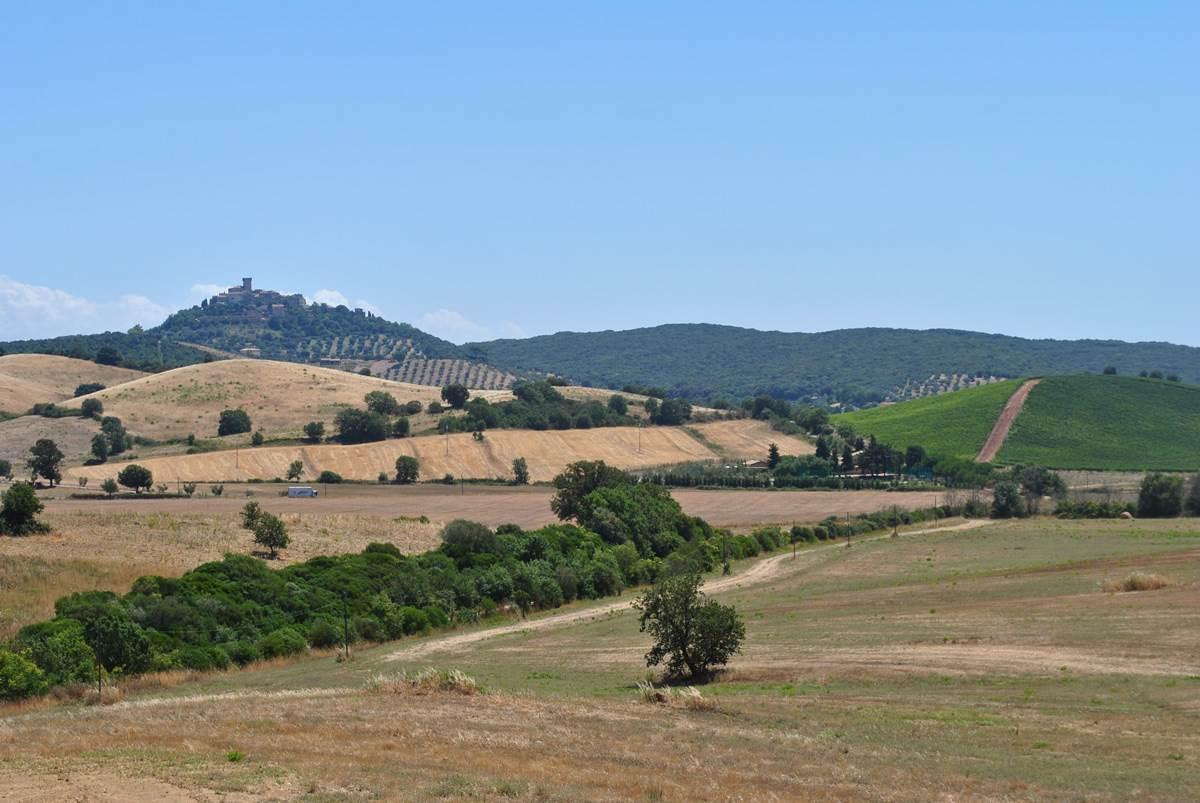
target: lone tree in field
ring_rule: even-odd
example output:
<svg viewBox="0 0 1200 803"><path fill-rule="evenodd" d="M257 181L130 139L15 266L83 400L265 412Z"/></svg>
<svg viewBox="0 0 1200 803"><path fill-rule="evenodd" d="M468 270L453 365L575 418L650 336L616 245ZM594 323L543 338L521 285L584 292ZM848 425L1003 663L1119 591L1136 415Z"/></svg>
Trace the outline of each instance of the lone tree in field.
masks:
<svg viewBox="0 0 1200 803"><path fill-rule="evenodd" d="M524 457L517 457L512 464L513 478L514 485L525 485L529 484L530 477L527 462Z"/></svg>
<svg viewBox="0 0 1200 803"><path fill-rule="evenodd" d="M365 395L364 400L368 411L377 413L387 416L392 416L397 415L401 412L401 408L398 402L394 396L386 391L377 390L369 392Z"/></svg>
<svg viewBox="0 0 1200 803"><path fill-rule="evenodd" d="M81 405L81 413L86 418L99 420L104 410L102 402L98 399L90 398L83 401Z"/></svg>
<svg viewBox="0 0 1200 803"><path fill-rule="evenodd" d="M304 425L303 430L305 437L309 442L318 443L323 439L325 430L324 423L319 421L313 421Z"/></svg>
<svg viewBox="0 0 1200 803"><path fill-rule="evenodd" d="M138 495L144 490L149 490L153 484L153 475L150 470L137 464L130 464L121 470L116 478L120 485L133 489Z"/></svg>
<svg viewBox="0 0 1200 803"><path fill-rule="evenodd" d="M52 487L61 480L61 466L64 456L52 439L40 439L29 449L31 456L26 462L34 481L40 476L49 481Z"/></svg>
<svg viewBox="0 0 1200 803"><path fill-rule="evenodd" d="M387 418L381 414L372 412L348 408L340 411L335 418L335 424L337 431L337 440L344 444L354 444L386 440L389 430Z"/></svg>
<svg viewBox="0 0 1200 803"><path fill-rule="evenodd" d="M991 518L997 519L1018 518L1027 516L1027 508L1019 486L1015 482L1005 481L999 483L995 486L991 511Z"/></svg>
<svg viewBox="0 0 1200 803"><path fill-rule="evenodd" d="M130 444L130 439L120 419L113 416L104 416L101 421L101 431L109 441L109 455L114 456L126 450Z"/></svg>
<svg viewBox="0 0 1200 803"><path fill-rule="evenodd" d="M106 462L110 452L109 442L106 436L101 433L97 433L93 438L91 442L91 452L95 462L100 463Z"/></svg>
<svg viewBox="0 0 1200 803"><path fill-rule="evenodd" d="M772 470L779 466L780 458L780 450L776 443L773 442L769 444L767 458L768 468Z"/></svg>
<svg viewBox="0 0 1200 803"><path fill-rule="evenodd" d="M400 484L411 484L416 482L419 476L419 464L416 458L411 456L401 456L397 458L395 465L396 475L395 483Z"/></svg>
<svg viewBox="0 0 1200 803"><path fill-rule="evenodd" d="M279 517L267 512L261 512L257 517L252 528L255 543L268 549L270 559L277 559L278 551L287 547L290 541L285 525Z"/></svg>
<svg viewBox="0 0 1200 803"><path fill-rule="evenodd" d="M119 488L115 480L111 478L108 478L102 481L101 486L102 491L110 498L118 492Z"/></svg>
<svg viewBox="0 0 1200 803"><path fill-rule="evenodd" d="M243 409L224 409L219 415L218 436L224 436L243 433L252 431L252 424L249 415Z"/></svg>
<svg viewBox="0 0 1200 803"><path fill-rule="evenodd" d="M707 599L699 590L700 574L683 574L663 579L634 602L634 608L640 612L640 631L649 633L655 642L645 657L648 667L665 663L667 676L673 679L687 675L696 680L707 678L714 667L724 665L740 648L745 636L744 624L735 609Z"/></svg>
<svg viewBox="0 0 1200 803"><path fill-rule="evenodd" d="M463 384L451 384L443 387L441 393L441 398L454 409L461 409L466 403L470 395L469 391Z"/></svg>
<svg viewBox="0 0 1200 803"><path fill-rule="evenodd" d="M286 476L289 481L298 481L304 473L304 463L300 460L294 460L289 465Z"/></svg>
<svg viewBox="0 0 1200 803"><path fill-rule="evenodd" d="M12 469L11 462L5 459L0 459L0 478L7 479L11 479L12 475Z"/></svg>
<svg viewBox="0 0 1200 803"><path fill-rule="evenodd" d="M18 481L0 497L0 534L11 535L24 535L49 530L46 526L36 520L36 515L42 511L44 507L30 484Z"/></svg>
<svg viewBox="0 0 1200 803"><path fill-rule="evenodd" d="M1183 481L1182 477L1157 473L1149 473L1143 478L1138 501L1138 516L1144 518L1168 518L1180 515L1183 505Z"/></svg>

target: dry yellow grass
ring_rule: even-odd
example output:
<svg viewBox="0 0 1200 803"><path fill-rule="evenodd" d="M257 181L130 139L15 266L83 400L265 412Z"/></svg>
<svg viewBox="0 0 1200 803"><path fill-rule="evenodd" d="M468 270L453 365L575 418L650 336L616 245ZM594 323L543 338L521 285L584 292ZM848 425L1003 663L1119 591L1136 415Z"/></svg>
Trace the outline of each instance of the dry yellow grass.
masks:
<svg viewBox="0 0 1200 803"><path fill-rule="evenodd" d="M1170 586L1169 580L1160 574L1141 572L1133 572L1121 580L1105 579L1102 583L1102 590L1109 593L1156 590Z"/></svg>
<svg viewBox="0 0 1200 803"><path fill-rule="evenodd" d="M722 421L696 424L690 427L699 433L701 438L713 446L718 453L727 458L750 460L758 459L766 460L770 443L775 443L783 455L807 455L815 452L815 446L803 438L785 435L772 429L767 422L750 419Z"/></svg>
<svg viewBox="0 0 1200 803"><path fill-rule="evenodd" d="M379 389L393 394L401 404L415 399L424 403L440 399L440 388L401 383L308 365L264 360L224 360L180 368L148 376L93 394L104 403L106 412L121 418L130 432L157 439L216 436L220 410L241 407L248 412L256 429L262 429L267 436L300 436L304 423L323 420L329 430L338 411L347 406L362 407L365 394ZM498 400L512 397L507 391L476 391L472 394Z"/></svg>
<svg viewBox="0 0 1200 803"><path fill-rule="evenodd" d="M96 512L50 511L41 518L53 528L51 534L19 538L0 538L0 640L15 633L21 626L51 616L55 599L75 591L98 589L125 592L136 578L149 574L179 575L201 563L219 559L228 552L249 554L255 551L252 535L241 527L238 513ZM315 556L358 552L371 542L389 542L408 554L437 546L439 524L350 513L326 514L282 513L293 543L271 567L280 567Z"/></svg>
<svg viewBox="0 0 1200 803"><path fill-rule="evenodd" d="M611 465L629 469L690 461L719 459L720 455L682 428L654 427L618 427L587 430L542 431L490 430L482 442L465 433L394 440L353 446L325 445L265 447L138 460L153 471L156 481L230 481L284 477L291 461L300 459L305 465L305 478L314 478L323 470L333 470L346 479L375 480L381 472L394 475L396 458L406 454L418 458L422 479L440 478L446 474L466 478L509 478L513 459L525 457L533 481L550 480L568 464L580 460L603 460ZM121 464L72 468L65 473L71 478L86 476L93 483L115 475ZM706 425L708 432L720 432L720 427L744 424L737 421Z"/></svg>
<svg viewBox="0 0 1200 803"><path fill-rule="evenodd" d="M99 422L78 417L48 418L37 416L23 416L12 420L0 422L0 457L11 462L18 476L24 475L24 462L30 457L29 449L39 439L48 438L54 441L69 461L81 461L89 457L92 438L99 432Z"/></svg>
<svg viewBox="0 0 1200 803"><path fill-rule="evenodd" d="M71 398L75 388L83 383L98 383L112 386L145 376L142 372L123 368L99 365L93 362L52 355L32 354L0 355L0 411L25 412L35 403L60 401Z"/></svg>

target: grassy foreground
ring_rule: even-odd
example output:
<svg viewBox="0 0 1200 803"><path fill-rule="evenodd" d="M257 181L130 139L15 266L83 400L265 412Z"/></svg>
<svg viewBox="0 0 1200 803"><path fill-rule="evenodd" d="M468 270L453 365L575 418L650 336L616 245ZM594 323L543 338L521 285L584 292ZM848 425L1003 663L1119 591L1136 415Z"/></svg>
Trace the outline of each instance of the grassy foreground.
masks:
<svg viewBox="0 0 1200 803"><path fill-rule="evenodd" d="M1200 798L1200 543L1199 522L1066 522L1039 520L804 551L781 559L767 581L721 594L747 617L747 648L721 680L703 689L703 706L642 704L636 691L647 643L631 613L609 613L564 627L526 630L463 646L430 650L412 662L387 658L422 642L384 645L340 664L327 655L258 670L217 675L108 706L8 709L0 733L0 784L17 789L52 789L67 774L78 789L133 788L133 782L159 784L155 793L276 797L282 799L757 800L829 799L1184 800ZM370 676L430 666L461 668L487 687L485 695L368 690ZM1155 591L1107 594L1100 585L1135 571L1159 573L1170 585Z"/></svg>

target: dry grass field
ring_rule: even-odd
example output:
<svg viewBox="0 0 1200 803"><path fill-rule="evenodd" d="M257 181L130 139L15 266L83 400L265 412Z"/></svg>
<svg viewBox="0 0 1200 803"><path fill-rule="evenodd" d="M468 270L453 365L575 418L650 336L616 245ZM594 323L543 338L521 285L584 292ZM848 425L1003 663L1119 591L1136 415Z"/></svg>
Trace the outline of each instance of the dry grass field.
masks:
<svg viewBox="0 0 1200 803"><path fill-rule="evenodd" d="M50 534L24 538L0 538L0 641L14 634L21 626L52 615L55 599L78 590L101 589L126 592L135 578L150 574L177 576L203 562L218 559L228 552L249 554L255 552L252 535L240 526L238 511L247 500L241 499L213 500L227 502L217 511L118 509L95 503L90 507L51 504L42 519L53 528ZM361 551L369 542L390 542L408 554L437 546L440 524L348 512L298 512L293 508L277 509L287 525L293 543L273 565L282 566L316 556Z"/></svg>
<svg viewBox="0 0 1200 803"><path fill-rule="evenodd" d="M701 688L702 705L643 704L637 691L647 642L632 613L551 614L531 627L468 642L441 635L362 651L343 664L326 655L145 690L109 707L32 704L0 712L0 784L26 798L157 799L692 800L1194 800L1200 796L1200 522L1095 522L1034 520L863 542L852 548L820 546L772 558L770 572L743 565L718 597L737 606L747 621L746 649L717 681ZM483 684L484 694L441 693L371 682L372 677L431 665L460 668ZM1105 593L1104 581L1139 571L1163 575L1169 585L1152 591Z"/></svg>
<svg viewBox="0 0 1200 803"><path fill-rule="evenodd" d="M71 398L76 386L87 383L99 383L110 387L145 376L142 372L118 367L99 365L93 362L52 355L30 354L0 355L0 411L23 413L36 403L62 401Z"/></svg>
<svg viewBox="0 0 1200 803"><path fill-rule="evenodd" d="M53 439L68 461L80 462L90 456L90 447L93 436L99 432L99 422L78 417L48 418L37 416L24 416L7 421L0 421L0 458L10 460L18 477L24 475L24 463L30 457L29 448L39 439L46 438Z"/></svg>
<svg viewBox="0 0 1200 803"><path fill-rule="evenodd" d="M219 414L222 409L242 407L248 412L256 429L261 429L269 437L300 437L303 424L320 419L330 431L337 412L345 406L362 407L365 394L378 389L392 393L401 404L415 399L424 403L440 399L440 388L400 383L316 366L264 360L221 360L149 375L93 395L104 403L106 413L120 417L131 432L154 439L177 439L193 433L198 437L215 437ZM474 393L495 400L512 398L508 391L478 391Z"/></svg>
<svg viewBox="0 0 1200 803"><path fill-rule="evenodd" d="M48 511L90 513L127 512L235 514L250 497L271 512L286 514L353 515L389 519L427 517L438 522L464 518L495 526L510 522L530 529L557 521L548 506L554 489L545 485L522 487L481 485L420 484L409 486L352 484L321 486L317 499L289 499L283 496L285 483L225 484L223 497L208 496L208 485L201 485L192 499L137 499L127 496L106 500L73 500L65 497L75 488L60 488L45 496ZM675 489L671 493L689 515L699 516L716 525L742 532L760 525L789 525L793 522L816 522L826 517L873 512L897 505L902 509L934 506L939 499L936 494L872 491Z"/></svg>
<svg viewBox="0 0 1200 803"><path fill-rule="evenodd" d="M422 479L440 478L448 473L456 477L479 479L510 478L513 459L525 457L533 482L550 480L572 461L600 460L628 470L690 461L722 459L707 442L727 442L746 451L765 454L768 442L781 439L763 422L733 421L702 424L705 441L699 440L685 428L663 427L621 427L562 431L492 430L479 442L468 433L411 438L350 446L324 444L266 447L151 458L140 461L162 482L267 480L285 476L289 463L298 459L305 464L305 477L314 478L323 470L333 470L346 479L375 480L381 472L392 476L396 459L403 454L418 458ZM116 464L71 468L66 473L69 478L85 476L94 482L115 475L120 466ZM807 448L806 442L797 441L795 449Z"/></svg>

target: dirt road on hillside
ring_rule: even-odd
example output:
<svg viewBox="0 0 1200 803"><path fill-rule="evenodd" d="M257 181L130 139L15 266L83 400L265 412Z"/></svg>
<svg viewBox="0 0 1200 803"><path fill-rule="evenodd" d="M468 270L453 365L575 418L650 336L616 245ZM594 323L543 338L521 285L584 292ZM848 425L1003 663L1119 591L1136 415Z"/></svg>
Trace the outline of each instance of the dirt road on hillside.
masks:
<svg viewBox="0 0 1200 803"><path fill-rule="evenodd" d="M420 659L434 652L455 649L500 636L523 632L550 629L600 617L629 609L634 600L624 600L596 607L528 620L510 625L426 639L396 651L386 657L386 661L410 661ZM791 551L754 563L743 573L709 580L703 586L703 590L710 594L763 583L773 579L795 565ZM904 532L902 536L912 536L932 533L970 530L990 524L989 520L970 520L957 525L939 528L930 528ZM815 554L846 547L840 542L805 550L797 556L796 563L803 557L806 563ZM891 535L880 535L861 539L857 542L884 539Z"/></svg>
<svg viewBox="0 0 1200 803"><path fill-rule="evenodd" d="M1013 394L1005 405L985 443L974 460L980 463L990 462L995 458L1006 439L1013 423L1021 411L1031 391L1039 383L1041 379L1033 379L1022 384Z"/></svg>

